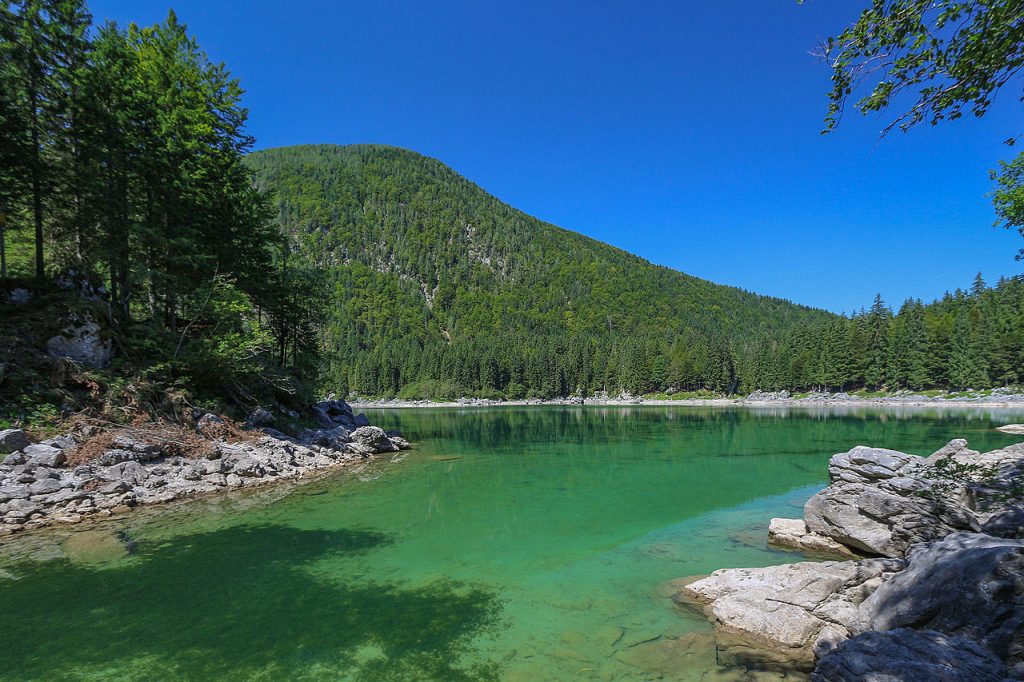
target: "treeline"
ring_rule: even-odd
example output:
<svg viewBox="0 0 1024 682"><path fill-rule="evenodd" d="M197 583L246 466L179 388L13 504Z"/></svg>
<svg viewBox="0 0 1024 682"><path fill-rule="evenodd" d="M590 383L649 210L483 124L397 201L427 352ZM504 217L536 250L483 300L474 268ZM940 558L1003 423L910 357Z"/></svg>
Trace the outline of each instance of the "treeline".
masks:
<svg viewBox="0 0 1024 682"><path fill-rule="evenodd" d="M377 343L371 348L348 347L343 355L354 360L337 379L361 395L443 399L469 395L496 398L556 397L572 395L706 391L721 394L784 390L803 391L978 389L1024 384L1024 279L1004 279L988 288L979 277L971 291L958 291L930 304L908 299L895 314L878 298L868 311L799 326L788 333L738 343L689 329L678 333L613 336L484 336L433 343L401 338Z"/></svg>
<svg viewBox="0 0 1024 682"><path fill-rule="evenodd" d="M212 62L173 12L155 27L94 25L84 3L77 0L26 0L0 3L0 262L3 278L38 284L55 277L98 292L125 349L122 359L161 361L168 379L189 381L253 403L268 386L293 391L288 375L316 364L316 333L304 295L318 288L317 277L288 258L288 245L272 217L267 199L256 190L243 158L254 142L245 129L247 110L241 105L242 87L223 64ZM269 379L268 367L285 370Z"/></svg>

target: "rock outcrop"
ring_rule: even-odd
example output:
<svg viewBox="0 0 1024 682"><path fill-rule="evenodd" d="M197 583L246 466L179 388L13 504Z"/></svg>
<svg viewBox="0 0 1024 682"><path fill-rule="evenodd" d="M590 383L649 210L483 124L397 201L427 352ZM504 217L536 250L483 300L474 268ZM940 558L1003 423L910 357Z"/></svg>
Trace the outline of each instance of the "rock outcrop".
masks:
<svg viewBox="0 0 1024 682"><path fill-rule="evenodd" d="M832 539L809 530L805 521L801 519L774 518L769 522L768 534L768 544L780 548L797 550L812 555L835 557L855 557L854 552L848 547Z"/></svg>
<svg viewBox="0 0 1024 682"><path fill-rule="evenodd" d="M103 336L101 327L98 323L86 316L79 316L70 320L60 334L49 339L46 344L47 353L54 357L65 358L89 367L99 369L107 366L111 360L113 348L110 339Z"/></svg>
<svg viewBox="0 0 1024 682"><path fill-rule="evenodd" d="M683 587L673 598L677 603L701 605L714 625L721 646L741 645L762 650L766 659L792 667L810 669L816 656L823 654L852 634L864 631L866 625L858 608L887 578L903 568L904 561L896 559L871 559L860 561L805 562L757 569L723 569Z"/></svg>
<svg viewBox="0 0 1024 682"><path fill-rule="evenodd" d="M66 436L31 445L23 432L0 432L0 442L21 448L6 455L0 465L0 535L55 522L76 523L88 516L125 512L137 505L154 503L303 476L311 472L361 461L377 453L410 448L407 440L388 437L381 428L369 426L354 430L355 440L339 422L354 425L355 417L344 401L330 401L329 405L320 404L331 423L330 428L305 433L302 440L284 436L280 438L254 432L252 438L244 442L207 441L207 447L188 456L170 454L161 442L152 442L126 431L116 434L105 449L87 463L68 467L68 454L79 446L75 438ZM209 414L198 420L197 429L207 437L225 422Z"/></svg>
<svg viewBox="0 0 1024 682"><path fill-rule="evenodd" d="M822 681L1024 680L1024 502L1017 502L1024 473L1024 443L980 455L959 438L927 458L862 446L834 456L829 463L830 485L806 502L804 521L773 518L769 531L770 543L811 552L830 542L884 557L840 562L810 562L756 569L724 569L685 585L674 597L678 603L700 606L713 623L719 649L741 646L784 668L816 666L812 679Z"/></svg>
<svg viewBox="0 0 1024 682"><path fill-rule="evenodd" d="M901 628L883 632L869 632L840 644L835 651L820 661L811 677L812 682L1002 682L1007 679L1005 665L995 656L972 641L932 631Z"/></svg>

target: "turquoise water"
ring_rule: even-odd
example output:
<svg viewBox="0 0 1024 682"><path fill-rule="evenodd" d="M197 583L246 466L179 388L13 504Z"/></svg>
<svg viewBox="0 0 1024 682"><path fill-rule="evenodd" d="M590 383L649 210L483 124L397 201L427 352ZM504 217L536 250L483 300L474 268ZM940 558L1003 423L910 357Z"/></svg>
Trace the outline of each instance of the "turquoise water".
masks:
<svg viewBox="0 0 1024 682"><path fill-rule="evenodd" d="M831 454L865 443L927 454L960 435L983 451L1020 440L991 430L1022 415L1004 411L903 411L645 407L543 407L372 411L369 418L387 428L401 428L417 449L306 485L241 494L139 512L127 519L80 529L37 533L0 545L0 607L6 635L0 649L0 679L647 680L743 679L739 671L719 668L705 619L676 609L668 598L670 580L731 566L753 566L800 560L801 556L765 547L766 524L772 516L798 517L804 500L825 484L825 465Z"/></svg>

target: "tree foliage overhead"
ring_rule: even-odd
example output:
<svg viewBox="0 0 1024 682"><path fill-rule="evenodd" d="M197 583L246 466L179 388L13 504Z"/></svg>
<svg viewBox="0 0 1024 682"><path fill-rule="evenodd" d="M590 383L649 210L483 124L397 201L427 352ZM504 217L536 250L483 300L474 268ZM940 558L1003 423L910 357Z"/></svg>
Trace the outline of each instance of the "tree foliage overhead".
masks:
<svg viewBox="0 0 1024 682"><path fill-rule="evenodd" d="M1000 89L1013 83L1010 96L1024 104L1024 0L874 0L853 24L821 45L816 52L832 68L832 84L824 133L836 128L851 97L857 97L853 107L863 114L895 108L898 113L883 130L883 135L895 127L905 131L920 123L936 124L961 118L965 112L981 117L991 108ZM993 194L998 226L1016 230L1024 238L1024 152L992 174L997 186ZM1012 146L1024 130L1011 130L1006 143ZM1024 247L1016 257L1024 259Z"/></svg>
<svg viewBox="0 0 1024 682"><path fill-rule="evenodd" d="M862 113L882 111L892 106L904 108L887 127L905 130L921 122L932 124L959 118L966 112L982 117L992 104L997 91L1019 75L1024 64L1024 0L873 0L856 22L820 47L820 54L834 70L826 128L830 130L838 124L849 98L866 88L869 92L855 102L855 108Z"/></svg>

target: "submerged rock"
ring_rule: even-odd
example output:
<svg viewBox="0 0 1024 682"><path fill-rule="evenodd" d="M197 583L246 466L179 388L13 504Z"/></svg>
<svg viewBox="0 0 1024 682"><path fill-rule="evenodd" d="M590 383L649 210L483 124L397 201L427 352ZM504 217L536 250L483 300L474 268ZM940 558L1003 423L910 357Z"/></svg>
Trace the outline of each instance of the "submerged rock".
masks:
<svg viewBox="0 0 1024 682"><path fill-rule="evenodd" d="M791 549L807 553L828 556L836 556L855 557L854 553L847 547L828 537L820 535L809 530L804 520L800 519L773 518L770 522L768 532L768 543L777 547Z"/></svg>

